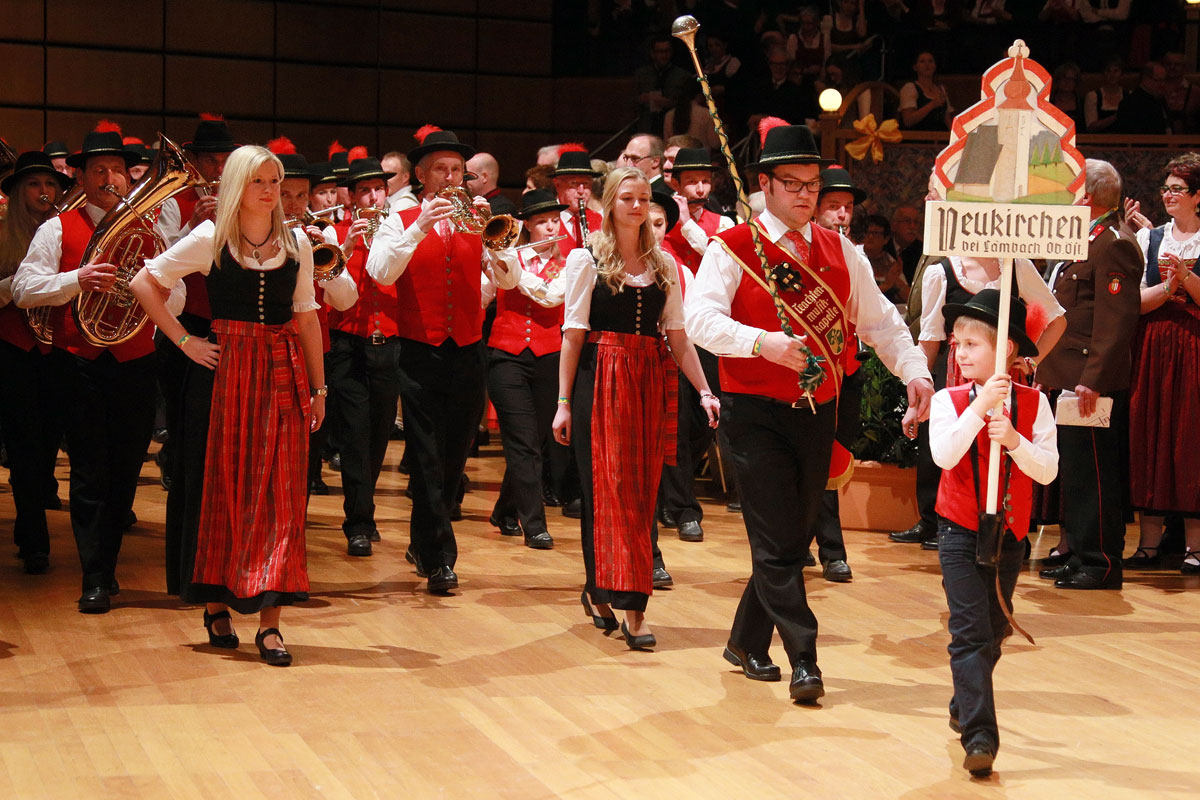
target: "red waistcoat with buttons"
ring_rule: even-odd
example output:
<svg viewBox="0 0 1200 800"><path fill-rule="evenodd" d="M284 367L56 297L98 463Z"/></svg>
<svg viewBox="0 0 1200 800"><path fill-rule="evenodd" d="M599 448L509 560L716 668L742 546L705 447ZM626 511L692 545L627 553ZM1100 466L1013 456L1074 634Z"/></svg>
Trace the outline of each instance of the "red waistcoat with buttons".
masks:
<svg viewBox="0 0 1200 800"><path fill-rule="evenodd" d="M52 327L54 346L91 361L108 349L118 361L123 362L149 355L154 352L153 334L154 326L148 320L133 338L120 344L105 348L90 344L81 336L72 313L67 313L71 302L57 307L51 312L50 323ZM59 273L77 270L82 265L84 252L96 227L86 213L86 206L59 216L62 227L62 243Z"/></svg>
<svg viewBox="0 0 1200 800"><path fill-rule="evenodd" d="M528 348L536 357L561 350L561 329L564 319L564 309L563 304L548 308L535 302L518 289L502 290L497 291L497 308L488 346L516 356ZM523 268L550 283L564 266L560 257L548 262L535 255L529 262L518 253Z"/></svg>
<svg viewBox="0 0 1200 800"><path fill-rule="evenodd" d="M695 250L682 233L682 226L685 221L681 220L666 236L679 258L690 271L695 275L703 256ZM700 218L695 220L700 227L710 238L716 234L721 220L721 215L708 209L703 209Z"/></svg>
<svg viewBox="0 0 1200 800"><path fill-rule="evenodd" d="M14 303L10 303L0 308L0 339L16 347L25 352L30 352L35 346L44 354L49 352L50 348L34 339L26 321L25 315Z"/></svg>
<svg viewBox="0 0 1200 800"><path fill-rule="evenodd" d="M563 224L560 233L565 234L567 238L558 241L560 252L564 258L574 249L580 247L577 237L572 215L572 222ZM590 233L600 230L603 218L600 214L590 209L585 209L585 217Z"/></svg>
<svg viewBox="0 0 1200 800"><path fill-rule="evenodd" d="M397 298L397 284L383 287L366 273L366 260L368 251L361 237L355 241L354 251L347 261L345 269L353 278L358 290L358 300L353 306L340 312L329 311L329 325L331 329L363 337L369 337L376 333L389 337L401 336L397 326L398 311ZM353 221L350 216L335 225L339 240L344 242L348 230Z"/></svg>
<svg viewBox="0 0 1200 800"><path fill-rule="evenodd" d="M978 530L979 498L986 492L990 443L985 425L976 436L977 465L980 491L976 492L970 452L966 454L953 469L942 471L935 509L937 514L964 528L974 531ZM1012 463L1007 488L1003 480L1006 462L1002 460L1000 485L998 489L997 513L1002 514L1005 527L1019 540L1023 540L1027 534L1031 517L1033 480ZM1016 431L1025 439L1032 441L1033 426L1039 410L1040 392L1030 387L1012 383L1014 401L1017 405ZM968 410L973 383L966 383L944 390L949 392L957 414L974 413ZM1002 499L1008 494L1010 508L1005 511Z"/></svg>
<svg viewBox="0 0 1200 800"><path fill-rule="evenodd" d="M205 276L199 273L191 273L183 278L186 289L186 299L183 312L211 320L212 316L207 290ZM180 211L180 224L181 230L190 221L199 198L198 194L194 188L190 188L173 197Z"/></svg>
<svg viewBox="0 0 1200 800"><path fill-rule="evenodd" d="M835 326L840 326L841 342L810 343L815 356L827 351L833 353L833 364L828 360L821 364L827 377L813 393L814 403L825 403L839 395L842 376L852 374L859 368L854 347L846 346L854 341L854 324L844 313L850 294L850 281L839 234L811 224L810 265L802 270L794 256L760 235L768 263L772 266L784 263L801 271L806 289L799 292L780 289L779 294L785 303L795 306L806 301L806 292L819 284L824 287ZM720 384L723 391L761 395L789 403L801 400L797 372L761 358L741 358L720 356L719 361ZM771 295L756 280L743 273L731 303L730 317L738 322L770 332L782 330ZM761 275L762 271L753 243L749 225L743 223L715 235L713 239L722 243L729 254ZM795 335L805 333L789 315Z"/></svg>
<svg viewBox="0 0 1200 800"><path fill-rule="evenodd" d="M403 273L394 284L398 305L397 326L402 337L437 346L451 338L458 346L470 345L481 340L484 314L481 305L482 239L478 236L453 232L448 242L443 241L435 226L422 239ZM418 206L398 212L403 228L407 229L420 214L422 208Z"/></svg>

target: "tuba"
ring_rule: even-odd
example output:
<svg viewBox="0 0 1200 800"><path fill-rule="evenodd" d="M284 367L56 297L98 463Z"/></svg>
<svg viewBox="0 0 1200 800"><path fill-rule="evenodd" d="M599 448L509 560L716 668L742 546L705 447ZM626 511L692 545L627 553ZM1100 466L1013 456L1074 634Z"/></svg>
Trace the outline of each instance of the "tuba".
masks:
<svg viewBox="0 0 1200 800"><path fill-rule="evenodd" d="M490 211L474 204L472 197L466 190L458 186L449 186L438 192L436 196L450 200L454 207L451 216L452 223L459 232L481 236L484 245L490 250L494 251L506 249L516 240L520 230L519 224L511 215L503 214L493 216Z"/></svg>
<svg viewBox="0 0 1200 800"><path fill-rule="evenodd" d="M86 194L82 186L77 182L63 197L55 207L54 211L55 215L60 215L76 209L85 204L86 200Z"/></svg>
<svg viewBox="0 0 1200 800"><path fill-rule="evenodd" d="M313 256L314 278L317 282L325 282L333 279L340 275L344 269L347 260L341 247L327 242L321 237L309 235L305 227L318 224L323 221L311 211L305 210L302 215L286 218L285 223L288 227L297 228L303 232L309 239L312 245Z"/></svg>
<svg viewBox="0 0 1200 800"><path fill-rule="evenodd" d="M152 258L166 249L166 244L154 229L156 209L169 198L190 187L204 185L204 179L173 142L161 133L159 151L147 174L127 197L119 197L119 202L100 222L86 248L81 264L97 261L116 264L116 281L111 289L103 292L84 291L72 301L76 322L83 338L93 345L109 347L132 339L147 321L146 313L137 303L128 285L148 258ZM117 194L115 187L106 187L107 191Z"/></svg>

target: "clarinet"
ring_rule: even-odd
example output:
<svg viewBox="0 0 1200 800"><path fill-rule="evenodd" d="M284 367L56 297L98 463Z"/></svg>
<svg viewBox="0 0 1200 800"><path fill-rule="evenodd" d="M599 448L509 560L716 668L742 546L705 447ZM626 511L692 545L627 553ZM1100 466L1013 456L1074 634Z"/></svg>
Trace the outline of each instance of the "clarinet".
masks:
<svg viewBox="0 0 1200 800"><path fill-rule="evenodd" d="M589 236L589 230L586 215L586 199L580 198L578 202L578 219L580 235L580 240L577 247L586 248Z"/></svg>

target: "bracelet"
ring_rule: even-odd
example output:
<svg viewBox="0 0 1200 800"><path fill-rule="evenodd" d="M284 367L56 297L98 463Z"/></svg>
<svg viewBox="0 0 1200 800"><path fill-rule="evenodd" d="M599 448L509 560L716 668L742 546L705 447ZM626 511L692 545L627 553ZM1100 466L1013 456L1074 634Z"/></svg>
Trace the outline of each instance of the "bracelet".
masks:
<svg viewBox="0 0 1200 800"><path fill-rule="evenodd" d="M700 394L701 399L711 398L712 399L720 401L715 395L710 392L708 393L704 393Z"/></svg>
<svg viewBox="0 0 1200 800"><path fill-rule="evenodd" d="M752 349L751 356L758 356L767 333L764 330L757 338Z"/></svg>
<svg viewBox="0 0 1200 800"><path fill-rule="evenodd" d="M312 396L325 397L328 395L328 389L327 385L322 385L324 386L312 388L311 391Z"/></svg>
<svg viewBox="0 0 1200 800"><path fill-rule="evenodd" d="M177 341L177 346L181 349L183 348L187 341L193 337L189 334L185 334Z"/></svg>
<svg viewBox="0 0 1200 800"><path fill-rule="evenodd" d="M1170 282L1169 281L1162 283L1164 290L1164 295L1169 297L1172 293L1170 286Z"/></svg>
<svg viewBox="0 0 1200 800"><path fill-rule="evenodd" d="M557 399L557 405L569 405L570 403L569 398L565 396L559 396Z"/></svg>

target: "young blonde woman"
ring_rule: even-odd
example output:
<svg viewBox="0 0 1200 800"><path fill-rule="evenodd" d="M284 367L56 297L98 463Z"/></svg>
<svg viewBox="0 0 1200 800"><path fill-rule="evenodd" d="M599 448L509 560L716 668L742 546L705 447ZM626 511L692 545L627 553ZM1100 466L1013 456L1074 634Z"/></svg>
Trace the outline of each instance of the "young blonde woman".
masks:
<svg viewBox="0 0 1200 800"><path fill-rule="evenodd" d="M566 261L567 286L563 344L560 358L558 410L552 427L558 442L574 444L583 491L581 530L586 577L583 605L597 627L610 632L618 627L612 608L626 612L620 629L630 649L647 649L657 644L644 618L652 583L651 529L662 464L673 453L676 379L663 342L696 389L712 426L717 424L719 402L709 389L694 349L684 333L678 273L674 261L657 246L650 221L651 188L640 171L625 166L609 173L603 194L604 218L601 228L591 235L591 249L573 249Z"/></svg>
<svg viewBox="0 0 1200 800"><path fill-rule="evenodd" d="M286 228L279 198L284 169L278 158L263 147L245 146L234 151L225 166L215 220L203 224L141 270L133 282L134 293L156 325L193 361L216 371L208 435L203 498L191 582L182 588L184 601L205 603L205 623L212 646L235 648L239 644L229 617L229 609L245 614L259 613L258 650L268 664L284 666L292 662L278 628L281 606L308 598L304 532L308 434L324 420L325 394L321 337L314 294L311 248L305 235ZM191 337L164 305L164 291L194 271L204 274L214 318L211 338Z"/></svg>

